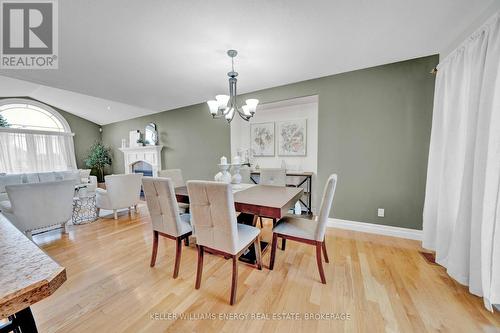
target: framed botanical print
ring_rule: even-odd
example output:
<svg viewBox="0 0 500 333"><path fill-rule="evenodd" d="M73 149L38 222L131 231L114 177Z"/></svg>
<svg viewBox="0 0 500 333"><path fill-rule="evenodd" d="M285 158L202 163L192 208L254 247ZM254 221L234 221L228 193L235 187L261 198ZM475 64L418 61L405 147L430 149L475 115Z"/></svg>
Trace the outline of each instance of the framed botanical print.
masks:
<svg viewBox="0 0 500 333"><path fill-rule="evenodd" d="M307 119L299 119L295 120L281 121L277 123L278 149L278 156L306 156L307 138Z"/></svg>
<svg viewBox="0 0 500 333"><path fill-rule="evenodd" d="M275 126L274 122L268 122L264 123L250 124L250 132L251 147L253 151L253 156L259 157L268 156L275 156Z"/></svg>

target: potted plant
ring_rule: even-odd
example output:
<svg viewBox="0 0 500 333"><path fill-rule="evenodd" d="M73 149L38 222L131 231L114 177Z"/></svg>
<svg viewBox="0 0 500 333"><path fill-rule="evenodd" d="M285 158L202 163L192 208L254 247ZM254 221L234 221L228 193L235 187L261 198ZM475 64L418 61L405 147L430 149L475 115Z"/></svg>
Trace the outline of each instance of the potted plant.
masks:
<svg viewBox="0 0 500 333"><path fill-rule="evenodd" d="M148 142L150 141L141 137L137 140L137 143L143 146L148 145L149 145L150 142Z"/></svg>
<svg viewBox="0 0 500 333"><path fill-rule="evenodd" d="M10 127L10 126L6 119L0 114L0 127L2 127L6 128Z"/></svg>
<svg viewBox="0 0 500 333"><path fill-rule="evenodd" d="M97 178L99 183L104 183L104 168L107 166L111 166L112 162L111 152L111 148L105 146L100 142L96 142L89 148L89 153L87 157L84 161L86 166L96 170L97 174Z"/></svg>

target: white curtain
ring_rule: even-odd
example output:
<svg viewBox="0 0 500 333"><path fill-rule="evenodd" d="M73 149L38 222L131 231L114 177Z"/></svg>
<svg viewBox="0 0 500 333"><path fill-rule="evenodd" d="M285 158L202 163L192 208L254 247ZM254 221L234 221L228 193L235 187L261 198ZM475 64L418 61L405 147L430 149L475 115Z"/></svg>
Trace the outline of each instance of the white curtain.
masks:
<svg viewBox="0 0 500 333"><path fill-rule="evenodd" d="M76 162L74 149L73 134L71 133L48 132L14 129L0 129L0 173L23 173L53 171L60 171L76 169Z"/></svg>
<svg viewBox="0 0 500 333"><path fill-rule="evenodd" d="M500 101L500 17L498 13L456 50L439 64L436 82L434 108L423 219L423 247L436 251L436 261L447 269L448 274L462 284L468 285L471 293L483 297L485 305L491 312L493 304L500 303Z"/></svg>

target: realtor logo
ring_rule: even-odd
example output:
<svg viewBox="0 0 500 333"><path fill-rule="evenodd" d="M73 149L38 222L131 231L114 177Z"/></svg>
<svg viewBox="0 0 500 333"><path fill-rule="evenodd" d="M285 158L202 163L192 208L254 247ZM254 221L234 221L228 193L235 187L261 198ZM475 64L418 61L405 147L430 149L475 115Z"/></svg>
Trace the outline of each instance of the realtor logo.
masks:
<svg viewBox="0 0 500 333"><path fill-rule="evenodd" d="M1 35L1 47L0 54L1 58L0 67L3 69L58 69L58 58L57 53L58 49L57 8L57 4L56 0L35 1L24 1L0 0Z"/></svg>

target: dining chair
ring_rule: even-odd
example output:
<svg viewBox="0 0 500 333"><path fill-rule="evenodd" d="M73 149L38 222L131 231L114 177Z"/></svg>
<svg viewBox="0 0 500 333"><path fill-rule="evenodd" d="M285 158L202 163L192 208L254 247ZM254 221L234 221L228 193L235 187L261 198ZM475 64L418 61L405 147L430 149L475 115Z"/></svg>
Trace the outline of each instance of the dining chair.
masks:
<svg viewBox="0 0 500 333"><path fill-rule="evenodd" d="M286 169L280 168L261 168L260 171L260 177L259 184L266 185L282 186L286 186Z"/></svg>
<svg viewBox="0 0 500 333"><path fill-rule="evenodd" d="M287 239L316 246L316 260L322 284L326 284L326 280L322 263L322 252L324 257L325 263L329 262L326 246L326 240L325 236L327 223L336 188L337 180L337 174L332 174L328 179L325 186L319 214L316 220L310 220L293 216L286 216L279 221L276 227L273 228L273 236L269 269L273 270L278 238Z"/></svg>
<svg viewBox="0 0 500 333"><path fill-rule="evenodd" d="M183 177L182 170L180 169L165 169L167 170L162 170L158 171L158 177L166 178L170 178L172 179L174 188L181 187L186 185ZM187 203L180 203L179 201L178 206L179 208L181 213L188 213L189 211L189 204Z"/></svg>
<svg viewBox="0 0 500 333"><path fill-rule="evenodd" d="M174 190L173 180L169 178L165 178L143 177L142 181L144 193L146 200L152 223L153 231L153 246L150 266L155 267L158 248L158 239L160 235L176 241L176 252L173 276L174 279L177 278L179 271L182 247L182 240L188 238L192 233L189 214L179 214L179 211Z"/></svg>
<svg viewBox="0 0 500 333"><path fill-rule="evenodd" d="M260 173L259 184L262 185L285 186L286 186L286 169L282 168L261 168ZM259 220L261 228L263 227L263 223L261 215L259 216ZM273 219L273 227L275 224L277 220ZM284 240L282 246L284 246Z"/></svg>
<svg viewBox="0 0 500 333"><path fill-rule="evenodd" d="M260 230L255 227L237 222L234 200L231 185L219 182L203 181L188 181L187 186L189 197L193 224L196 231L198 255L198 262L195 289L199 289L201 285L204 253L206 249L209 253L222 255L228 258L232 258L232 279L230 299L230 304L233 305L236 299L238 275L238 259L253 243L256 250L257 269L262 270L260 243Z"/></svg>

